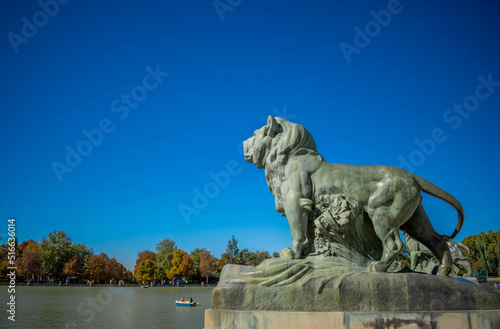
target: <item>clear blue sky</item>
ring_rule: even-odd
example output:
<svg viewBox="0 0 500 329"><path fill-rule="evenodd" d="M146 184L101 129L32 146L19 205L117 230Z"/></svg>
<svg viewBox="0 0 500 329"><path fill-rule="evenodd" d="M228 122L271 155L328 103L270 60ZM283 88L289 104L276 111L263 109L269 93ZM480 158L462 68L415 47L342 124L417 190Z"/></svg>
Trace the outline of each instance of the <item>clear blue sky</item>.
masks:
<svg viewBox="0 0 500 329"><path fill-rule="evenodd" d="M500 180L499 166L500 50L500 1L485 1L389 1L289 1L238 0L206 1L59 1L63 4L48 0L44 10L37 1L3 1L1 13L1 57L0 169L1 175L0 206L4 242L8 216L16 216L19 240L40 239L53 230L64 230L73 239L109 255L131 268L139 251L154 248L157 242L168 236L186 251L203 246L219 257L233 233L242 248L274 252L292 244L287 221L275 211L273 198L266 185L263 171L244 161L239 144L264 124L269 113L307 126L326 161L339 163L403 165L402 158L413 167L413 171L458 197L466 211L465 224L457 239L483 231L500 229L498 191ZM427 195L423 203L438 232L450 235L456 226L456 211ZM225 172L230 165L230 182L215 190L212 173ZM208 188L208 202L192 204L196 190ZM438 141L423 154L415 142L433 138ZM200 208L198 213L183 217L179 205ZM71 150L85 155L76 158Z"/></svg>

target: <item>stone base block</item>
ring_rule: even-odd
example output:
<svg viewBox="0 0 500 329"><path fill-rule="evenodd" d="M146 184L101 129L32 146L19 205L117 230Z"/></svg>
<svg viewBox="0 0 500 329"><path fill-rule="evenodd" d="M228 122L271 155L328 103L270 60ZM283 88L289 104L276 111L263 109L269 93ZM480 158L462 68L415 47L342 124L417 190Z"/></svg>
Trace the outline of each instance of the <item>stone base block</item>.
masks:
<svg viewBox="0 0 500 329"><path fill-rule="evenodd" d="M276 311L256 311L216 310L210 309L205 311L205 329L262 329L266 328L279 329L306 329L310 328L323 329L440 329L500 329L500 310L444 311L408 312L298 312Z"/></svg>

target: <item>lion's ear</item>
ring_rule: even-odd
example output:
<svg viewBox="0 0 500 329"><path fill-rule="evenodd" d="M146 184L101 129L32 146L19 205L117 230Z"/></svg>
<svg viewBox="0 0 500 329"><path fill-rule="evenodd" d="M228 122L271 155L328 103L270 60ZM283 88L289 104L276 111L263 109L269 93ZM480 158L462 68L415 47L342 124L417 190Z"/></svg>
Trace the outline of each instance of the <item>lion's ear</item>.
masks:
<svg viewBox="0 0 500 329"><path fill-rule="evenodd" d="M269 136L274 137L279 133L279 125L278 123L273 116L270 115L268 118L267 123L270 129L269 130Z"/></svg>

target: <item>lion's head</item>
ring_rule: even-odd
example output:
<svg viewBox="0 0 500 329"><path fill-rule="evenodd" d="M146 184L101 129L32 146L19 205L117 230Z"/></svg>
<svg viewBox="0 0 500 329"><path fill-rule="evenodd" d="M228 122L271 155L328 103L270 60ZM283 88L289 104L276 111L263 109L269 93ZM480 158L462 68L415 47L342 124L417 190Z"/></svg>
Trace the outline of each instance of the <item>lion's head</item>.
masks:
<svg viewBox="0 0 500 329"><path fill-rule="evenodd" d="M299 151L307 150L317 152L315 143L309 131L304 127L281 118L269 116L267 121L267 125L255 131L254 136L250 138L243 143L245 159L248 162L253 163L260 169L273 167L277 162L281 164L280 158L284 160Z"/></svg>

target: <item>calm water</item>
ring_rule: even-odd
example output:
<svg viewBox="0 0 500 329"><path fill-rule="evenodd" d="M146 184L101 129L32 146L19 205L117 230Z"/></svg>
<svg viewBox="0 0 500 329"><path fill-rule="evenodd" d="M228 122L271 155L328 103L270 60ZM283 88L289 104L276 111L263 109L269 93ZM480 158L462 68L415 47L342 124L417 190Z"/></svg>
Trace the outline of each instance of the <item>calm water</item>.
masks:
<svg viewBox="0 0 500 329"><path fill-rule="evenodd" d="M0 323L0 328L21 328L25 329L64 328L70 329L77 328L136 328L145 329L154 328L177 329L202 329L204 325L204 310L211 308L211 294L214 287L197 288L185 287L157 287L145 289L136 288L72 287L33 286L16 288L16 324L6 320L6 306L5 302L8 297L4 292L7 286L0 286L3 291L0 300L2 305ZM192 298L201 304L196 307L177 307L174 302L182 297ZM491 283L491 288L500 294L500 289L495 289Z"/></svg>
<svg viewBox="0 0 500 329"><path fill-rule="evenodd" d="M145 289L131 287L117 288L95 287L65 287L41 286L21 287L17 286L16 291L16 320L15 325L10 321L6 320L6 305L4 301L6 297L2 290L1 305L5 305L1 309L0 327L5 328L85 328L134 328L199 329L204 328L204 310L211 308L211 293L214 287L156 287ZM187 299L191 297L201 305L194 307L179 307L173 302L183 297ZM3 291L7 286L0 286Z"/></svg>

